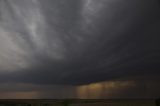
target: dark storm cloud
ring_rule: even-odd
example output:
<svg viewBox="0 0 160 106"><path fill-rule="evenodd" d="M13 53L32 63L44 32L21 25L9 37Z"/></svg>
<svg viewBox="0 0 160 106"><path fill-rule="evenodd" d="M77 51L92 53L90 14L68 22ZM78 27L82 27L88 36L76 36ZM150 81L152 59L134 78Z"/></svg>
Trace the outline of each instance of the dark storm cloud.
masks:
<svg viewBox="0 0 160 106"><path fill-rule="evenodd" d="M0 77L0 82L17 82L41 84L83 84L100 81L108 80L116 78L127 77L132 75L159 74L160 52L159 44L160 39L159 35L160 21L160 11L158 1L154 0L136 0L132 1L124 0L119 1L117 0L68 0L13 0L15 1L7 0L0 0L0 68L1 72Z"/></svg>
<svg viewBox="0 0 160 106"><path fill-rule="evenodd" d="M155 76L147 76L149 77L144 76L116 79L118 80L106 81L107 82L94 83L85 85L73 86L56 85L50 84L51 85L36 84L16 83L1 83L0 86L0 98L3 99L43 99L47 98L47 99L51 98L53 99L72 98L91 99L95 99L122 98L139 98L137 99L144 98L150 98L148 99L158 98L159 96L160 90L159 92L160 87L159 82L159 77L154 75Z"/></svg>

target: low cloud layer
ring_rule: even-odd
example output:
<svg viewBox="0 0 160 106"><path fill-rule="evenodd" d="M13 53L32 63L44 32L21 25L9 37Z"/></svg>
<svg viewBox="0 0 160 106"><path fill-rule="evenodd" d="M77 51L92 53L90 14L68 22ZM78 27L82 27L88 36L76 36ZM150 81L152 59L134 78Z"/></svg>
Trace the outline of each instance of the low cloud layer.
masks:
<svg viewBox="0 0 160 106"><path fill-rule="evenodd" d="M97 82L138 75L142 75L159 74L160 52L159 44L160 38L159 36L160 32L160 7L157 0L136 0L132 1L124 0L77 0L79 1L71 0L0 0L0 82L5 83L9 82L16 83L47 84L85 84L93 82Z"/></svg>
<svg viewBox="0 0 160 106"><path fill-rule="evenodd" d="M1 83L0 86L0 99L63 99L70 98L89 99L110 99L131 98L136 98L141 99L139 98L151 99L158 98L160 93L160 87L159 83L160 79L158 76L150 76L146 78L146 76L140 76L138 77L126 78L109 81L102 82L89 84L85 85L76 86L56 85L51 84L49 85L38 84L14 83Z"/></svg>

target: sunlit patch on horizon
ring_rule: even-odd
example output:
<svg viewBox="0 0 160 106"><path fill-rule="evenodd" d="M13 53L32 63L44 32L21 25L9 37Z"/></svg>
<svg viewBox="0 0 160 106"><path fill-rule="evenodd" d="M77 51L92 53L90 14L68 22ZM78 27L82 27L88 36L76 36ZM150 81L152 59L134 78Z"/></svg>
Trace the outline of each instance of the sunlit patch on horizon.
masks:
<svg viewBox="0 0 160 106"><path fill-rule="evenodd" d="M122 91L131 87L135 87L136 85L137 84L133 81L108 81L104 82L94 83L86 85L78 86L76 92L77 90L77 97L80 98L86 99L90 98L92 99L104 97L108 98L113 96L116 92L119 93L122 89Z"/></svg>

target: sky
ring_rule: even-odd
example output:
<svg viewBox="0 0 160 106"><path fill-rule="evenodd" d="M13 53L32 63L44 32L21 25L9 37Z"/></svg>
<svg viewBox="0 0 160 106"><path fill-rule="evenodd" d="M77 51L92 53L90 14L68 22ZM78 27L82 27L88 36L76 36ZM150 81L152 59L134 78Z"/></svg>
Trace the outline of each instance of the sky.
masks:
<svg viewBox="0 0 160 106"><path fill-rule="evenodd" d="M76 98L98 98L119 97L123 95L122 97L146 97L146 92L151 92L147 97L150 98L160 96L153 91L154 88L160 94L159 86L155 81L160 81L159 77L160 75L159 68L160 58L160 41L160 5L158 0L133 0L131 1L125 0L47 0L0 0L0 90L1 94L0 98ZM92 87L97 92L106 92L108 88L111 89L110 94L106 94L98 93L92 96ZM133 89L140 92L144 91L142 95L139 94L133 95ZM101 86L107 84L107 88ZM150 88L146 87L148 86L153 86ZM88 91L84 90L86 89L91 89ZM121 91L124 94L120 94Z"/></svg>

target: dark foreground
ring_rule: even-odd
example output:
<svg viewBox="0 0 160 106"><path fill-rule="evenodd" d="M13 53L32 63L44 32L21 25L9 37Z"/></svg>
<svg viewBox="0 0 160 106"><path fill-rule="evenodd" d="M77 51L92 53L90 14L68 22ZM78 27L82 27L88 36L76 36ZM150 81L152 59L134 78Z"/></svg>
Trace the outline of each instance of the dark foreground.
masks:
<svg viewBox="0 0 160 106"><path fill-rule="evenodd" d="M1 100L0 101L0 106L160 106L159 101L159 100L148 99L142 100L135 99L131 100L127 99L128 100L123 99L113 100L98 100L94 99L90 100L86 99L88 100L82 99L72 99L64 100L52 99L54 100L41 99L29 100L31 99L23 100L24 99L18 100L17 99L11 100L7 100L3 99Z"/></svg>

